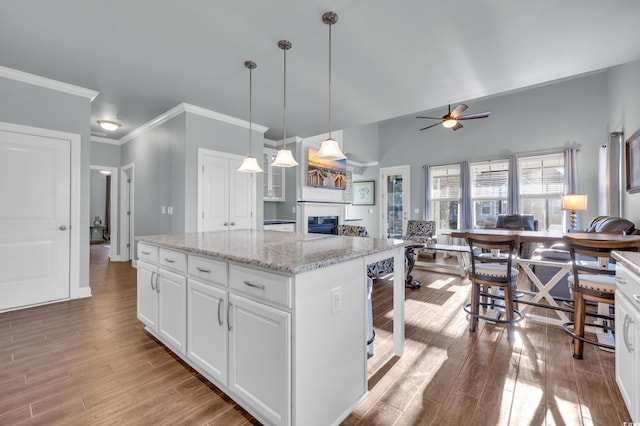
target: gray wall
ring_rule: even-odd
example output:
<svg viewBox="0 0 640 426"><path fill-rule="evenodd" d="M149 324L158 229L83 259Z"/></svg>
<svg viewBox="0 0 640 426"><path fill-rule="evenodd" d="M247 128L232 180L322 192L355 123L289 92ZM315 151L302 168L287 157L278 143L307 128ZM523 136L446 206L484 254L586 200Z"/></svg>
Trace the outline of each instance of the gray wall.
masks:
<svg viewBox="0 0 640 426"><path fill-rule="evenodd" d="M91 156L90 135L90 99L0 77L0 121L71 133L80 135L81 139L80 165L81 171L80 206L79 219L81 224L89 223L89 200L90 182L89 168ZM79 247L79 287L89 287L89 244L84 244ZM80 241L89 241L89 226L80 228Z"/></svg>
<svg viewBox="0 0 640 426"><path fill-rule="evenodd" d="M273 218L283 220L296 220L297 198L297 178L298 174L297 171L297 167L285 168L285 202L266 202L264 217L267 218ZM291 150L292 154L298 163L302 166L304 160L302 159L301 154L302 151L301 144L293 142L286 145L287 149ZM268 216L267 208L272 207L269 205L275 205L275 217Z"/></svg>
<svg viewBox="0 0 640 426"><path fill-rule="evenodd" d="M101 218L103 224L105 224L106 202L106 175L102 174L99 170L91 170L90 173L91 178L90 189L90 208L89 225L92 225L95 218L97 216Z"/></svg>
<svg viewBox="0 0 640 426"><path fill-rule="evenodd" d="M640 128L640 60L632 63L619 66L614 68L608 72L608 85L609 131L622 131L625 141ZM622 215L632 221L640 228L640 193L630 194L624 191L622 204L623 208ZM626 179L623 179L623 189L626 188ZM624 172L624 161L623 163L623 174ZM624 153L624 144L622 148Z"/></svg>
<svg viewBox="0 0 640 426"><path fill-rule="evenodd" d="M491 118L464 122L464 128L454 132L439 126L423 131L418 130L433 121L416 119L414 115L379 123L380 147L380 167L409 164L411 168L411 216L415 219L422 219L424 198L424 177L423 164L434 165L453 163L466 159L473 160L543 150L562 149L573 142L581 145L579 160L579 190L589 195L589 209L583 216L583 222L597 213L597 162L599 145L608 140L607 110L607 73L598 73L528 90L524 90L490 98L467 102L470 108L467 113L491 111ZM424 114L439 116L443 115L443 109ZM413 212L420 207L420 213Z"/></svg>
<svg viewBox="0 0 640 426"><path fill-rule="evenodd" d="M184 186L184 151L183 147L185 143L185 116L182 114L146 132L122 146L122 165L134 163L134 219L134 235L160 234L184 231L184 220L180 221L173 218L184 218L184 201L177 201L173 189L178 187L182 193ZM174 215L161 214L161 206L174 206Z"/></svg>
<svg viewBox="0 0 640 426"><path fill-rule="evenodd" d="M112 167L121 167L121 146L113 144L103 143L92 141L91 144L91 165L107 166Z"/></svg>

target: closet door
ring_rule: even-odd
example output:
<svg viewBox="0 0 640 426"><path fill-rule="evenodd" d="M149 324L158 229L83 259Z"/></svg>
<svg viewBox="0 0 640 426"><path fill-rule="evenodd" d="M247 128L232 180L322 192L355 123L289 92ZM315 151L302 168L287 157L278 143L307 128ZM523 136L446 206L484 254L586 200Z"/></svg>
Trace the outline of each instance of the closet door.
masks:
<svg viewBox="0 0 640 426"><path fill-rule="evenodd" d="M229 204L228 204L230 189L229 175L230 165L228 159L210 155L204 155L202 161L203 161L202 174L202 227L201 231L215 231L229 229Z"/></svg>

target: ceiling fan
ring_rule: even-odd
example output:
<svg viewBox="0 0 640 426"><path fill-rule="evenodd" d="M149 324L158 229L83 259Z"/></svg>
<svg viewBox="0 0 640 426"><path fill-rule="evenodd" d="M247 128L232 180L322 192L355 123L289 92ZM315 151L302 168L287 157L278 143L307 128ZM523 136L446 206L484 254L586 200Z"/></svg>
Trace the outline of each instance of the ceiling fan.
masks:
<svg viewBox="0 0 640 426"><path fill-rule="evenodd" d="M458 104L452 111L450 103L448 108L449 112L441 118L432 117L418 116L415 118L439 120L439 122L423 128L419 130L425 130L441 124L446 128L450 128L454 131L464 127L459 121L464 120L486 118L490 116L491 112L486 112L464 115L460 115L469 108L464 104Z"/></svg>

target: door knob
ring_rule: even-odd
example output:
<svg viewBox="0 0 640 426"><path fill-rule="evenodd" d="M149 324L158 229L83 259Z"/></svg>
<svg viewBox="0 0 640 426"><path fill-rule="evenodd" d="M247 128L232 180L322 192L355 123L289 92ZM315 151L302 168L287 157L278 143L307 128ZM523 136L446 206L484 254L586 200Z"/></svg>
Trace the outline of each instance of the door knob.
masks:
<svg viewBox="0 0 640 426"><path fill-rule="evenodd" d="M64 225L60 225L62 226L59 226L59 230L63 231L67 229L68 228Z"/></svg>

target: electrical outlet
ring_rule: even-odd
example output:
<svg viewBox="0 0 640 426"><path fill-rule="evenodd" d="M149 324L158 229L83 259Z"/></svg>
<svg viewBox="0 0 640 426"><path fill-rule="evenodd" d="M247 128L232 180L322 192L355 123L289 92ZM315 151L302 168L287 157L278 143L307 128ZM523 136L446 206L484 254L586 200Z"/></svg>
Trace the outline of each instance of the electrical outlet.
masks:
<svg viewBox="0 0 640 426"><path fill-rule="evenodd" d="M167 209L167 213L170 215L174 214L173 213L173 207L171 206L170 205Z"/></svg>
<svg viewBox="0 0 640 426"><path fill-rule="evenodd" d="M340 312L342 309L342 296L341 287L336 287L331 290L331 309L332 313Z"/></svg>
<svg viewBox="0 0 640 426"><path fill-rule="evenodd" d="M166 208L165 206L161 206L161 214L166 214Z"/></svg>
<svg viewBox="0 0 640 426"><path fill-rule="evenodd" d="M292 213L296 213L296 206L292 206Z"/></svg>
<svg viewBox="0 0 640 426"><path fill-rule="evenodd" d="M421 213L420 212L420 210L421 209L418 208L414 209L414 213L417 214Z"/></svg>

